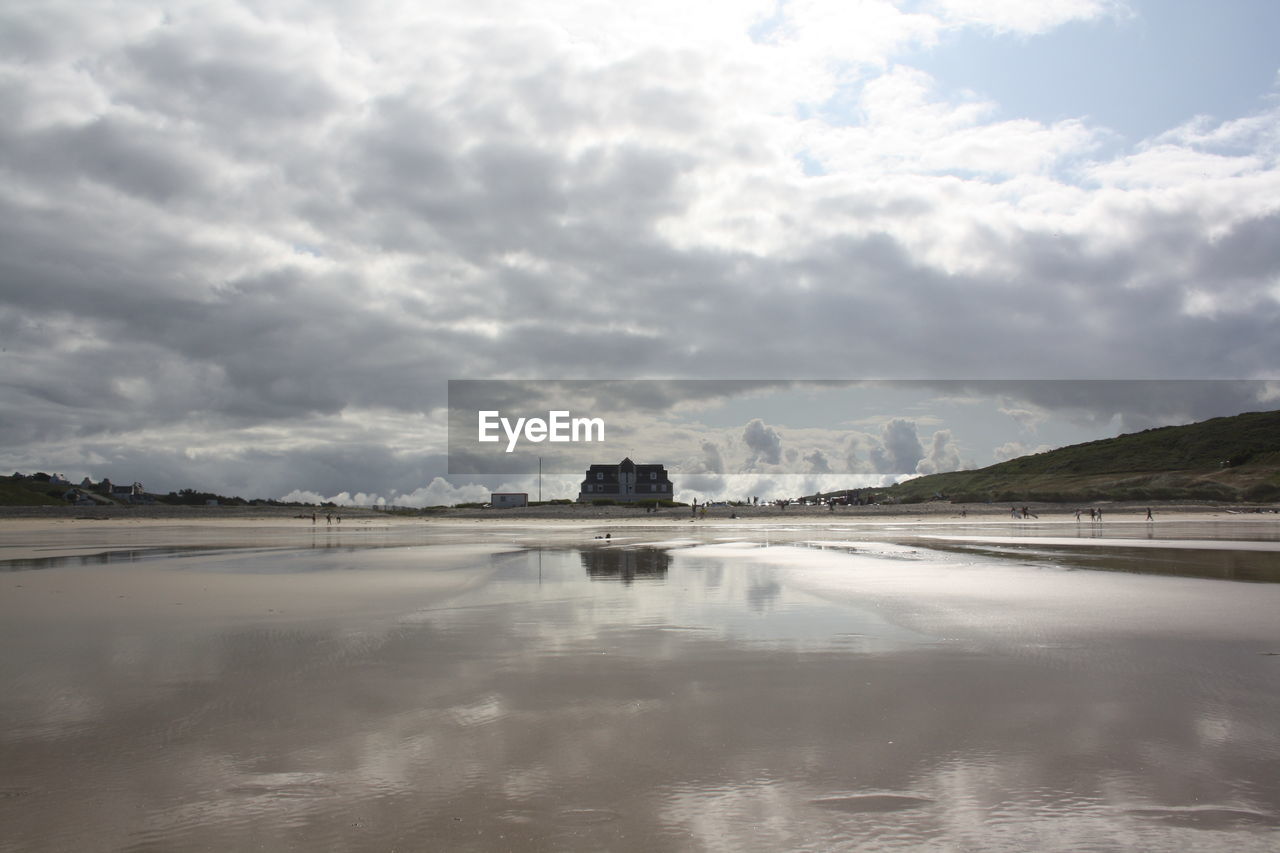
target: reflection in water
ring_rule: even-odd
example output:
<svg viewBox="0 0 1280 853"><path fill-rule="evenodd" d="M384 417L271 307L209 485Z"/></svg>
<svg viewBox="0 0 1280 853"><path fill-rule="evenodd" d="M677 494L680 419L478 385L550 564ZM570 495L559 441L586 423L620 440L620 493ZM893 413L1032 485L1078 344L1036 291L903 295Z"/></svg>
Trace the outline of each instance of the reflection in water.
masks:
<svg viewBox="0 0 1280 853"><path fill-rule="evenodd" d="M185 556L193 553L191 548L162 547L161 548L117 549L86 554L4 560L0 560L0 572L23 571L43 569L74 567L99 566Z"/></svg>
<svg viewBox="0 0 1280 853"><path fill-rule="evenodd" d="M282 548L248 548L236 546L206 546L196 547L156 546L136 548L116 548L90 553L0 560L0 572L9 572L59 568L79 568L155 561L198 556L250 559L259 554L271 554L279 558ZM365 551L375 547L364 543L346 542L339 536L329 535L302 546L294 545L289 548L289 552L308 551ZM385 547L404 547L398 545Z"/></svg>
<svg viewBox="0 0 1280 853"><path fill-rule="evenodd" d="M1055 547L1031 545L1011 545L1002 547L942 540L929 544L937 549L963 553L972 553L991 558L1005 558L1015 556L1057 565L1096 570L1266 583L1280 583L1280 552L1272 551L1180 549L1172 547L1141 547L1107 546Z"/></svg>
<svg viewBox="0 0 1280 853"><path fill-rule="evenodd" d="M256 554L257 572L206 570L196 556L0 578L0 827L0 850L391 849L502 850L1274 850L1280 814L1279 656L1275 623L1280 587L1035 568L921 550L888 558L802 548L624 548L612 547L441 556L433 547L336 555L350 571L296 571L299 562L331 567L324 553ZM212 611L202 595L216 589L240 609ZM159 584L163 595L134 603Z"/></svg>
<svg viewBox="0 0 1280 853"><path fill-rule="evenodd" d="M671 558L666 550L655 548L629 548L606 547L580 551L582 564L589 577L596 580L619 580L626 585L636 580L661 580L666 578Z"/></svg>
<svg viewBox="0 0 1280 853"><path fill-rule="evenodd" d="M886 795L867 794L847 797L830 797L813 800L812 804L824 808L857 813L862 812L885 812L919 808L932 804L933 801L927 798L899 795Z"/></svg>

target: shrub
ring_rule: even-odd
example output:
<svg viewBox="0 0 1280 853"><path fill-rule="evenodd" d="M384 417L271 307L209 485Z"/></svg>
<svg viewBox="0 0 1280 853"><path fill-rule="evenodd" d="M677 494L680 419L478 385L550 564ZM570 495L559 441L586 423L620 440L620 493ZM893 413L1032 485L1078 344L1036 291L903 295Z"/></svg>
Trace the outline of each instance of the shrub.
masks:
<svg viewBox="0 0 1280 853"><path fill-rule="evenodd" d="M1244 493L1243 497L1250 502L1271 502L1280 501L1280 484L1270 483L1259 483L1251 487Z"/></svg>

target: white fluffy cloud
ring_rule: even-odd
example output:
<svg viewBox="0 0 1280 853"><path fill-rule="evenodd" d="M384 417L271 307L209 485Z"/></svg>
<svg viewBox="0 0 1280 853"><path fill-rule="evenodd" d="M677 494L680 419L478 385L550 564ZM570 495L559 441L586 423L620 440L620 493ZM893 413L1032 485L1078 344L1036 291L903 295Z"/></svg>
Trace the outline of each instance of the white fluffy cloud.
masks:
<svg viewBox="0 0 1280 853"><path fill-rule="evenodd" d="M916 473L917 466L926 453L920 443L915 422L904 418L893 418L885 423L881 430L880 445L869 450L876 471L894 474Z"/></svg>
<svg viewBox="0 0 1280 853"><path fill-rule="evenodd" d="M1035 2L1023 2L1019 0L933 0L929 5L950 23L985 26L1000 32L1040 33L1070 21L1095 19L1107 15L1125 14L1124 6L1115 0L1039 0Z"/></svg>
<svg viewBox="0 0 1280 853"><path fill-rule="evenodd" d="M782 446L782 439L776 430L765 424L761 419L757 418L748 422L743 431L742 439L748 449L750 456L746 463L749 469L754 467L758 462L770 465L776 465L781 462Z"/></svg>
<svg viewBox="0 0 1280 853"><path fill-rule="evenodd" d="M959 470L962 466L959 448L953 439L950 429L935 431L926 454L917 464L916 471L921 474L931 474Z"/></svg>
<svg viewBox="0 0 1280 853"><path fill-rule="evenodd" d="M1005 442L994 449L993 456L993 461L1000 462L1031 454L1044 452L1053 449L1048 445L1043 444L1036 446L1031 446L1021 442Z"/></svg>

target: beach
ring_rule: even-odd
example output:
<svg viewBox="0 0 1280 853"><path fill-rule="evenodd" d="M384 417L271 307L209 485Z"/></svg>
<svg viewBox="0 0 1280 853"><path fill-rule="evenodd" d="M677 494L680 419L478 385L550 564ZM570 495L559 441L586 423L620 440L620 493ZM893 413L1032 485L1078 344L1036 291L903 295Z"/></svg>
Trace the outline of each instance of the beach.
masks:
<svg viewBox="0 0 1280 853"><path fill-rule="evenodd" d="M1280 564L1278 516L1207 508L1110 508L1101 524L1075 521L1073 508L1039 508L1038 518L1011 520L1007 508L927 505L859 515L822 512L731 518L732 508L654 516L621 508L584 518L563 507L422 518L342 509L342 523L279 512L0 517L0 767L0 850L306 849L311 850L1273 850L1280 835L1280 732Z"/></svg>

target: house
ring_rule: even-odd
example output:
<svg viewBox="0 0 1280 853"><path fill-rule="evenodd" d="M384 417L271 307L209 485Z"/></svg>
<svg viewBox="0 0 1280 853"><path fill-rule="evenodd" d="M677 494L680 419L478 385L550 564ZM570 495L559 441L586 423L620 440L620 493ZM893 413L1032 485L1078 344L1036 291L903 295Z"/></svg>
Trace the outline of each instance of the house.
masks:
<svg viewBox="0 0 1280 853"><path fill-rule="evenodd" d="M628 458L617 464L593 464L587 470L577 500L583 502L606 498L622 502L631 502L645 500L673 500L673 487L664 466L660 464L637 464Z"/></svg>
<svg viewBox="0 0 1280 853"><path fill-rule="evenodd" d="M492 492L490 504L494 508L503 508L528 507L528 493L506 493Z"/></svg>
<svg viewBox="0 0 1280 853"><path fill-rule="evenodd" d="M104 486L106 496L118 501L136 504L153 502L146 494L144 487L140 482L135 482L128 486L112 484L109 479L104 479L98 490L102 491Z"/></svg>

